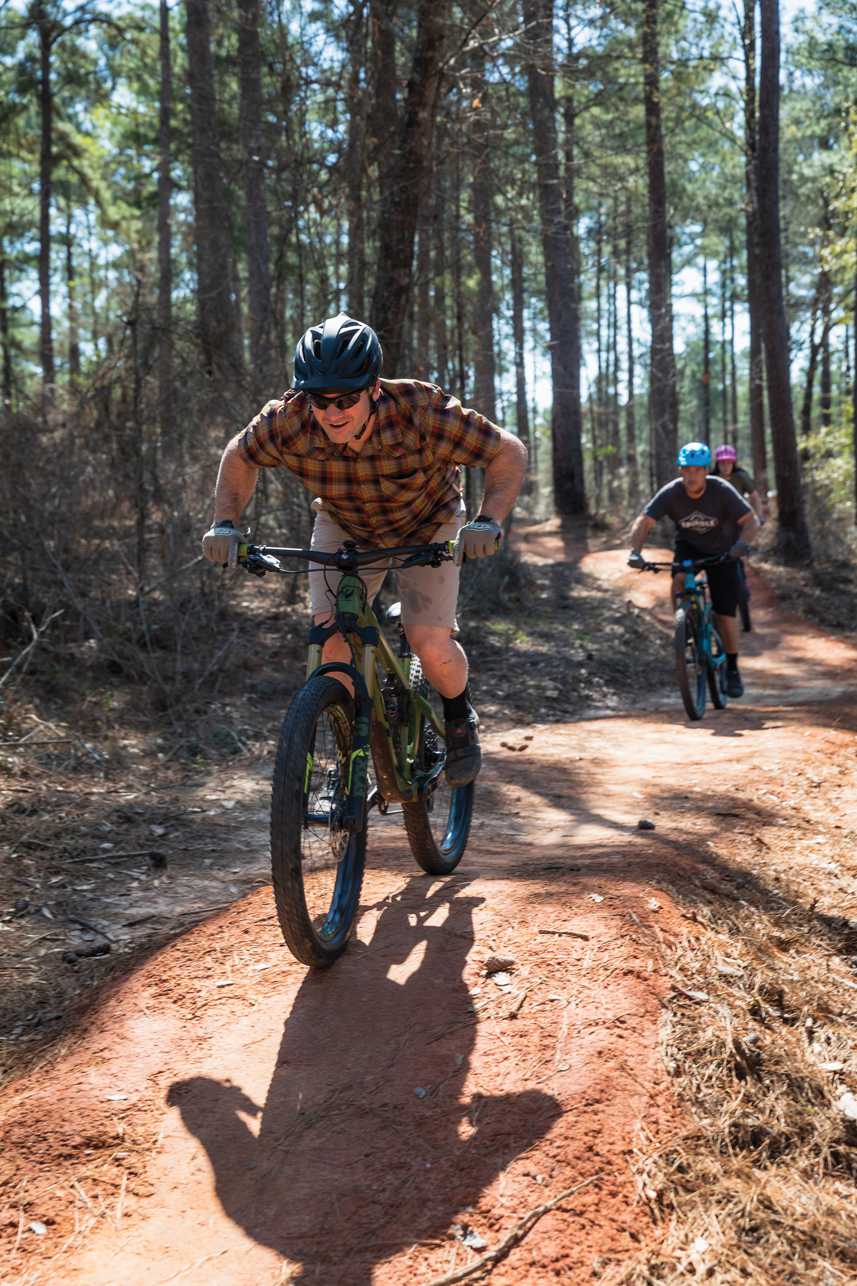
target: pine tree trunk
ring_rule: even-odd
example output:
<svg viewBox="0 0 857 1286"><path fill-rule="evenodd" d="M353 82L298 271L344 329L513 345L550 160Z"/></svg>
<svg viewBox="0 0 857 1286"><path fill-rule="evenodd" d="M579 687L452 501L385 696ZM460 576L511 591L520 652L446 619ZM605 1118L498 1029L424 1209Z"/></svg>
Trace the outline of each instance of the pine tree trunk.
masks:
<svg viewBox="0 0 857 1286"><path fill-rule="evenodd" d="M814 393L814 385L820 347L820 343L816 337L818 306L821 284L820 279L812 301L809 337L809 349L802 402L800 423L801 435L804 440L801 453L804 460L809 458L809 447L806 442L812 430L812 412Z"/></svg>
<svg viewBox="0 0 857 1286"><path fill-rule="evenodd" d="M830 336L832 317L832 283L828 272L823 269L822 276L821 307L822 323L821 348L820 399L820 424L822 429L830 429L832 422L832 381Z"/></svg>
<svg viewBox="0 0 857 1286"><path fill-rule="evenodd" d="M552 388L552 429L554 506L561 515L585 514L586 506L583 466L580 389L581 337L574 270L574 249L562 196L556 121L556 100L554 80L553 19L553 0L523 0L523 11L530 44L527 66L528 96L533 127L550 341Z"/></svg>
<svg viewBox="0 0 857 1286"><path fill-rule="evenodd" d="M671 254L659 77L658 0L644 0L644 18L642 34L642 54L648 186L648 233L647 237L651 342L649 399L653 439L655 480L659 487L675 476L678 426L677 382L673 343L673 326L671 288Z"/></svg>
<svg viewBox="0 0 857 1286"><path fill-rule="evenodd" d="M728 441L729 434L727 363L727 350L728 346L727 327L728 263L721 258L718 268L719 301L720 309L720 331L719 342L720 364L720 402L721 442Z"/></svg>
<svg viewBox="0 0 857 1286"><path fill-rule="evenodd" d="M181 456L181 445L178 434L178 423L174 408L174 379L172 313L172 292L173 288L171 228L172 103L173 95L171 48L167 0L160 0L159 13L160 32L159 47L160 73L158 207L158 401L160 452L166 461L172 462Z"/></svg>
<svg viewBox="0 0 857 1286"><path fill-rule="evenodd" d="M749 325L749 403L750 437L754 479L763 496L768 489L765 425L763 328L764 305L758 246L758 201L756 163L758 147L756 97L756 65L755 0L744 0L742 36L745 77L744 99L745 115L745 223Z"/></svg>
<svg viewBox="0 0 857 1286"><path fill-rule="evenodd" d="M780 32L778 0L760 0L761 26L761 55L757 166L759 267L764 288L764 344L775 473L777 486L778 546L781 555L789 562L803 562L811 559L811 543L805 515L791 395L789 361L789 338L783 289L779 207L779 108Z"/></svg>
<svg viewBox="0 0 857 1286"><path fill-rule="evenodd" d="M730 371L730 427L726 435L726 440L737 446L738 438L738 401L735 332L735 312L736 298L733 230L730 224L729 233L728 262L729 266L729 349Z"/></svg>
<svg viewBox="0 0 857 1286"><path fill-rule="evenodd" d="M640 491L639 465L636 438L635 395L635 364L633 322L633 233L630 195L626 195L625 212L625 269L627 376L627 400L625 422L625 448L629 501L632 507L637 503Z"/></svg>
<svg viewBox="0 0 857 1286"><path fill-rule="evenodd" d="M476 306L472 324L474 363L474 404L489 420L496 421L496 374L494 344L495 299L492 262L493 250L493 179L490 151L490 133L488 103L489 90L485 78L485 52L480 48L474 57L473 95L479 106L473 109L470 132L472 153L471 193L473 217L473 259L477 274Z"/></svg>
<svg viewBox="0 0 857 1286"><path fill-rule="evenodd" d="M603 224L600 209L596 217L594 254L595 260L595 313L596 369L595 392L592 411L593 441L593 467L597 510L604 506L604 474L606 441L605 424L605 385L602 328L602 275L603 253Z"/></svg>
<svg viewBox="0 0 857 1286"><path fill-rule="evenodd" d="M255 392L260 393L268 386L272 373L272 292L265 173L267 149L262 117L261 69L262 59L259 31L261 16L260 0L239 0L238 51L240 86L239 128L244 171L246 253L247 257L251 379Z"/></svg>
<svg viewBox="0 0 857 1286"><path fill-rule="evenodd" d="M711 362L710 358L711 332L709 305L708 276L707 258L703 255L703 337L702 370L700 385L701 419L701 439L710 445L711 437Z"/></svg>
<svg viewBox="0 0 857 1286"><path fill-rule="evenodd" d="M193 173L198 325L204 369L211 378L229 382L244 374L237 306L231 290L234 278L232 248L230 236L230 207L222 170L212 58L208 0L185 0L186 14L188 78L190 91L191 155Z"/></svg>
<svg viewBox="0 0 857 1286"><path fill-rule="evenodd" d="M612 496L617 495L624 473L620 429L619 389L620 366L618 333L619 329L618 284L619 259L618 238L618 217L616 203L614 199L611 221L611 248L609 270L609 309L611 342L610 406L610 491Z"/></svg>
<svg viewBox="0 0 857 1286"><path fill-rule="evenodd" d="M361 319L365 316L366 284L366 245L364 175L368 104L368 96L362 80L367 56L367 25L363 6L355 5L348 24L348 59L350 69L348 83L348 132L345 160L346 203L348 227L346 292L347 310L353 317Z"/></svg>
<svg viewBox="0 0 857 1286"><path fill-rule="evenodd" d="M81 353L80 349L78 300L72 236L72 209L70 199L66 207L66 226L65 230L66 252L66 278L69 386L73 389L79 386L81 375Z"/></svg>
<svg viewBox="0 0 857 1286"><path fill-rule="evenodd" d="M37 0L32 12L39 34L40 66L39 91L40 113L39 247L38 271L40 302L40 360L44 387L43 396L50 397L55 380L55 372L51 304L51 209L53 178L53 125L52 54L53 44L58 33L41 0Z"/></svg>
<svg viewBox="0 0 857 1286"><path fill-rule="evenodd" d="M511 291L516 400L516 424L517 434L523 442L529 445L530 435L525 359L525 327L524 314L525 300L522 251L518 231L513 226L511 230L510 247L510 283Z"/></svg>
<svg viewBox="0 0 857 1286"><path fill-rule="evenodd" d="M9 320L8 292L6 276L6 261L4 245L0 238L0 352L2 352L2 395L2 410L11 410L13 405L13 386L11 344Z"/></svg>
<svg viewBox="0 0 857 1286"><path fill-rule="evenodd" d="M449 16L450 0L419 0L416 44L397 150L388 172L382 199L383 219L380 227L376 276L371 316L385 351L385 370L390 377L396 377L411 292L413 256L419 204L424 198L425 180L430 167L436 106L441 78L443 51Z"/></svg>
<svg viewBox="0 0 857 1286"><path fill-rule="evenodd" d="M447 319L447 237L446 212L448 181L448 163L442 148L438 148L440 157L435 169L435 198L433 212L432 260L433 264L433 323L435 354L435 377L440 387L446 387L449 379L449 341Z"/></svg>
<svg viewBox="0 0 857 1286"><path fill-rule="evenodd" d="M431 221L427 204L420 207L417 238L416 272L414 308L414 352L411 367L416 378L426 380L431 379L431 341L432 321L431 298L431 254L432 246Z"/></svg>
<svg viewBox="0 0 857 1286"><path fill-rule="evenodd" d="M854 280L852 284L852 299L853 303L852 322L852 328L854 351L852 367L851 398L852 422L853 460L854 469L853 476L855 527L857 524L857 270L855 270Z"/></svg>

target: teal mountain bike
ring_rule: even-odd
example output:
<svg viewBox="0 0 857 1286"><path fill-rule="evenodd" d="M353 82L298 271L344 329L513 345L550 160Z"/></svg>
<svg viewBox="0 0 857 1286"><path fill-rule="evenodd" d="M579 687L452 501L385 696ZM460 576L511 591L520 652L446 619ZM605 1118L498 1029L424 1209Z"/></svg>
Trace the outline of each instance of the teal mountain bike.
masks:
<svg viewBox="0 0 857 1286"><path fill-rule="evenodd" d="M674 657L676 678L687 715L693 721L703 719L706 707L706 687L712 704L718 710L726 707L725 679L726 657L725 649L714 619L704 569L730 560L729 553L701 559L666 562L646 562L639 570L656 572L667 569L673 574L682 573L684 578L682 590L677 596L674 623Z"/></svg>
<svg viewBox="0 0 857 1286"><path fill-rule="evenodd" d="M475 794L474 784L451 787L445 779L445 727L440 698L429 687L399 622L398 603L387 611L398 638L389 643L370 604L360 570L382 566L435 566L458 557L457 541L367 550L347 541L335 554L309 549L241 545L238 560L252 574L306 574L308 567L289 572L282 563L311 563L342 573L330 621L309 629L305 682L294 697L282 722L273 775L270 830L273 887L279 922L287 946L298 960L313 967L328 967L346 949L358 910L366 859L368 817L373 807L383 814L400 807L411 852L422 869L435 877L451 874L464 854L470 830ZM338 631L348 642L352 661L322 664L322 647Z"/></svg>

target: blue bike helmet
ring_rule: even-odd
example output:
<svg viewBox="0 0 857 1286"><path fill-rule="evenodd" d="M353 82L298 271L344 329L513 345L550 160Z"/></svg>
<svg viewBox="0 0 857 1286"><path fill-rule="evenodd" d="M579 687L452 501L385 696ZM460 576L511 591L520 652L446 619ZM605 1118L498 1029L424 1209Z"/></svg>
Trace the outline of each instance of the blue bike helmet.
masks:
<svg viewBox="0 0 857 1286"><path fill-rule="evenodd" d="M711 451L707 444L699 442L691 442L682 446L678 452L677 461L678 468L693 467L699 467L710 468L712 462Z"/></svg>
<svg viewBox="0 0 857 1286"><path fill-rule="evenodd" d="M378 336L370 326L352 318L344 313L340 314L308 329L299 342L295 351L293 387L299 391L321 392L330 390L355 391L371 387L380 374L383 356Z"/></svg>

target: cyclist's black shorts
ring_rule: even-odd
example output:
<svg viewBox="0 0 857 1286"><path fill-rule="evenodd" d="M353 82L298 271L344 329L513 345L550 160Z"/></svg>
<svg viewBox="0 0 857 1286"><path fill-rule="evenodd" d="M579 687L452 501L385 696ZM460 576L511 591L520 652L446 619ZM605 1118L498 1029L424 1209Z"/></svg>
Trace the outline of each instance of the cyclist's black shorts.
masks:
<svg viewBox="0 0 857 1286"><path fill-rule="evenodd" d="M713 609L719 615L734 617L742 594L739 570L737 561L729 561L722 564L705 568ZM676 561L687 559L699 559L711 556L710 552L702 551L694 547L686 540L678 539L675 544L674 556Z"/></svg>

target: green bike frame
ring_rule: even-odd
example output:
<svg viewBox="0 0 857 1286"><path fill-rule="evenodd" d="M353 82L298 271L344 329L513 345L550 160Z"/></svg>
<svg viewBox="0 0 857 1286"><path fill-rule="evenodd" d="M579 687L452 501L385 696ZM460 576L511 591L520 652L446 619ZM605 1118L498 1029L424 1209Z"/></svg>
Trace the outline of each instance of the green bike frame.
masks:
<svg viewBox="0 0 857 1286"><path fill-rule="evenodd" d="M346 674L353 680L358 710L348 783L349 805L353 796L353 813L363 806L366 795L368 756L370 745L380 792L386 802L412 802L424 792L432 777L422 780L415 774L415 762L420 749L419 741L423 718L429 721L441 739L445 741L445 728L427 700L411 687L409 675L381 632L377 618L367 602L365 585L357 575L345 572L339 583L334 617L328 625L315 625L310 629L306 668L307 679L317 674ZM407 717L400 720L390 718L378 679L379 669L393 676L406 700ZM336 633L340 633L349 642L353 665L338 663L322 664L322 645Z"/></svg>

